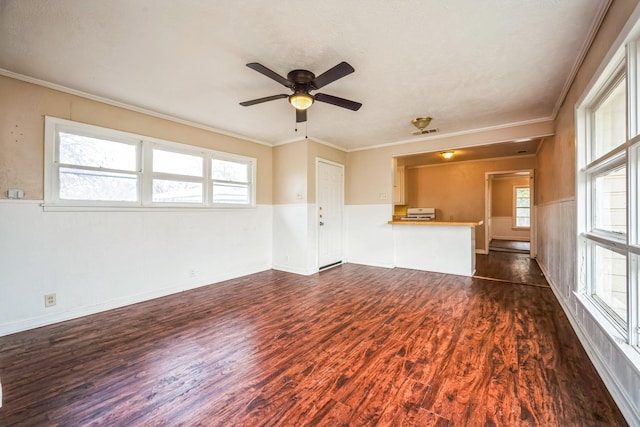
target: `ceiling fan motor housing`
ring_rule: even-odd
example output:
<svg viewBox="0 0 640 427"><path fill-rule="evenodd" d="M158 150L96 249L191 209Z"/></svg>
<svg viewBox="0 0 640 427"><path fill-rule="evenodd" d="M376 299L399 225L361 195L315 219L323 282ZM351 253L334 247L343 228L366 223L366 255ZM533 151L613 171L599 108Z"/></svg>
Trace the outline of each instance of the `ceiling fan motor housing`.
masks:
<svg viewBox="0 0 640 427"><path fill-rule="evenodd" d="M307 70L298 69L292 71L287 74L287 80L291 81L294 85L294 88L297 88L299 86L303 86L309 88L313 86L312 83L315 78L315 74ZM315 89L315 87L312 88Z"/></svg>

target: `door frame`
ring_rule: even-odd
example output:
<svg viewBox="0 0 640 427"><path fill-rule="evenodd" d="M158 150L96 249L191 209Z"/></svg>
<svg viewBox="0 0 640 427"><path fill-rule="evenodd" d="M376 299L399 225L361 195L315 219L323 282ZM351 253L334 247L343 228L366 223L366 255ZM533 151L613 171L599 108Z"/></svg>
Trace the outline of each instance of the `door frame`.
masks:
<svg viewBox="0 0 640 427"><path fill-rule="evenodd" d="M345 169L344 165L321 157L316 157L315 166L315 211L313 215L313 220L315 221L316 241L315 271L319 271L320 267L320 247L319 202L319 164L323 163L334 166L339 167L341 171L341 199L340 203L341 237L341 260L340 264L345 262L345 218L344 211L345 189Z"/></svg>
<svg viewBox="0 0 640 427"><path fill-rule="evenodd" d="M536 220L535 191L535 173L534 169L522 169L520 170L497 171L485 172L485 217L484 221L485 227L485 243L483 253L488 255L491 232L491 221L490 223L491 214L492 179L494 175L505 175L528 172L530 191L530 205L531 223L529 231L530 247L529 257L533 259L537 257Z"/></svg>

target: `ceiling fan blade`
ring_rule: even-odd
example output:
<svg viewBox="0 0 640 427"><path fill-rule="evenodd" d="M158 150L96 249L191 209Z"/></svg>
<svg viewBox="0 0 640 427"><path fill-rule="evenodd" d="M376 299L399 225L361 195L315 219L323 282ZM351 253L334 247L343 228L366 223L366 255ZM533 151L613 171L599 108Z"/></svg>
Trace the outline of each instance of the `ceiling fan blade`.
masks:
<svg viewBox="0 0 640 427"><path fill-rule="evenodd" d="M287 87L293 87L293 83L285 78L259 63L247 63L246 66L266 76Z"/></svg>
<svg viewBox="0 0 640 427"><path fill-rule="evenodd" d="M296 109L296 123L306 122L307 120L307 110L300 110Z"/></svg>
<svg viewBox="0 0 640 427"><path fill-rule="evenodd" d="M275 95L267 97L252 100L241 102L240 101L240 105L245 106L250 106L261 103L270 101L284 98L288 98L289 95L283 94L278 94L280 95Z"/></svg>
<svg viewBox="0 0 640 427"><path fill-rule="evenodd" d="M326 94L319 93L314 95L315 100L327 103L355 111L359 110L362 105L361 103L356 102Z"/></svg>
<svg viewBox="0 0 640 427"><path fill-rule="evenodd" d="M345 76L354 72L354 68L346 62L343 61L314 79L312 83L315 88L319 89Z"/></svg>

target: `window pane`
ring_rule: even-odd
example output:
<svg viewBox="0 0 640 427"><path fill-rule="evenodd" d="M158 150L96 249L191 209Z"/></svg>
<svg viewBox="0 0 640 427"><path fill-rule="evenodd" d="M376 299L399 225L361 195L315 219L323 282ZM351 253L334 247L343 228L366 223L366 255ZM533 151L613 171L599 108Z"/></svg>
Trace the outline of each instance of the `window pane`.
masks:
<svg viewBox="0 0 640 427"><path fill-rule="evenodd" d="M516 226L521 227L530 227L530 218L528 217L519 217L517 218L516 219Z"/></svg>
<svg viewBox="0 0 640 427"><path fill-rule="evenodd" d="M203 199L203 187L202 183L187 182L168 180L163 180L153 179L153 191L152 200L153 202L176 203L202 203Z"/></svg>
<svg viewBox="0 0 640 427"><path fill-rule="evenodd" d="M133 174L107 173L107 172L83 170L68 168L60 168L59 179L60 177L60 186L59 197L63 200L82 200L105 201L120 201L133 202L137 201L137 176Z"/></svg>
<svg viewBox="0 0 640 427"><path fill-rule="evenodd" d="M596 177L594 181L595 190L594 198L595 229L617 233L626 234L626 166L621 167L616 168Z"/></svg>
<svg viewBox="0 0 640 427"><path fill-rule="evenodd" d="M638 145L632 149L635 150L635 154L630 157L635 160L631 162L631 167L635 168L635 180L631 183L630 190L634 196L636 203L631 209L630 215L635 223L636 234L635 239L631 239L631 244L638 246L640 246L640 145Z"/></svg>
<svg viewBox="0 0 640 427"><path fill-rule="evenodd" d="M203 177L203 157L154 149L153 152L153 171L155 172L184 175Z"/></svg>
<svg viewBox="0 0 640 427"><path fill-rule="evenodd" d="M614 88L612 91L595 110L594 115L593 155L592 160L598 158L626 141L626 79L622 79Z"/></svg>
<svg viewBox="0 0 640 427"><path fill-rule="evenodd" d="M622 320L626 322L627 316L627 269L625 256L599 246L595 246L594 261L594 273L592 291L604 305L620 316Z"/></svg>
<svg viewBox="0 0 640 427"><path fill-rule="evenodd" d="M216 159L212 159L212 179L219 180L241 182L249 182L249 169L248 164L230 161Z"/></svg>
<svg viewBox="0 0 640 427"><path fill-rule="evenodd" d="M516 188L516 197L519 198L524 198L528 200L530 197L530 188Z"/></svg>
<svg viewBox="0 0 640 427"><path fill-rule="evenodd" d="M250 204L249 195L249 186L241 184L233 184L214 182L213 185L213 202L223 204Z"/></svg>
<svg viewBox="0 0 640 427"><path fill-rule="evenodd" d="M64 164L124 170L125 171L136 171L136 146L134 145L60 132L59 159L60 163Z"/></svg>

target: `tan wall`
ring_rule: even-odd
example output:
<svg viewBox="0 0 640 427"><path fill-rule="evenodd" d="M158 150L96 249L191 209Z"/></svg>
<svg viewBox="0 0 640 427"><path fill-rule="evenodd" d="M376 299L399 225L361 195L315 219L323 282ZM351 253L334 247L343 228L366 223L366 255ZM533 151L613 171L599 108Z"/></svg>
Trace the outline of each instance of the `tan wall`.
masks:
<svg viewBox="0 0 640 427"><path fill-rule="evenodd" d="M302 204L307 202L307 163L305 160L307 157L307 144L305 140L297 142L273 147L273 204Z"/></svg>
<svg viewBox="0 0 640 427"><path fill-rule="evenodd" d="M44 191L43 187L44 149L44 115L51 116L186 144L257 158L257 192L256 199L258 204L270 204L272 199L272 148L267 146L162 119L95 101L6 77L0 75L0 198L6 198L6 190L11 187L24 190L26 199L42 199Z"/></svg>
<svg viewBox="0 0 640 427"><path fill-rule="evenodd" d="M536 204L543 204L575 197L576 150L575 121L575 106L595 72L633 10L638 4L639 0L614 0L582 65L560 109L556 120L554 137L546 138L538 154L538 173L536 177Z"/></svg>
<svg viewBox="0 0 640 427"><path fill-rule="evenodd" d="M548 121L477 132L469 134L431 138L419 142L402 144L351 152L347 153L345 196L346 204L379 204L392 203L393 195L393 168L392 157L398 156L438 151L508 141L519 138L548 135L553 134L553 121Z"/></svg>
<svg viewBox="0 0 640 427"><path fill-rule="evenodd" d="M346 161L346 152L310 140L306 139L301 141L273 147L273 204L315 203L316 195L316 159L320 158L344 165Z"/></svg>
<svg viewBox="0 0 640 427"><path fill-rule="evenodd" d="M493 179L491 193L492 197L491 206L491 216L506 217L513 217L513 189L515 185L525 186L529 184L529 177L512 177L510 178L497 178Z"/></svg>
<svg viewBox="0 0 640 427"><path fill-rule="evenodd" d="M480 161L453 163L445 165L439 165L411 168L406 169L406 196L409 206L416 207L436 207L436 219L446 221L460 221L464 222L484 220L485 212L485 173L532 169L535 165L535 157L528 157L499 159ZM478 226L476 230L476 248L484 248L485 242L485 226Z"/></svg>

